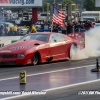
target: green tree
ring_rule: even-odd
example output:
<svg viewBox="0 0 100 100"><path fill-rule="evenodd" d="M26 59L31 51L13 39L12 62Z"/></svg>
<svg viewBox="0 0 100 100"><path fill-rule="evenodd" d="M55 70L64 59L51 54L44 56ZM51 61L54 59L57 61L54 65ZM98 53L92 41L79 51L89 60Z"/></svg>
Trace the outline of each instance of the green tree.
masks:
<svg viewBox="0 0 100 100"><path fill-rule="evenodd" d="M65 3L75 4L74 3L72 0L64 0Z"/></svg>
<svg viewBox="0 0 100 100"><path fill-rule="evenodd" d="M43 2L43 7L42 8L38 8L39 11L44 11L45 12L50 11L50 3L46 2Z"/></svg>
<svg viewBox="0 0 100 100"><path fill-rule="evenodd" d="M72 4L76 4L71 0L64 0L65 1L62 3L66 4L64 3ZM76 5L73 5L72 7L72 11L75 11L76 7Z"/></svg>
<svg viewBox="0 0 100 100"><path fill-rule="evenodd" d="M43 5L44 11L47 11L47 9L50 10L50 3L46 2L44 2Z"/></svg>
<svg viewBox="0 0 100 100"><path fill-rule="evenodd" d="M96 11L100 10L100 7L95 7L95 0L85 0L84 3L84 8L88 11Z"/></svg>

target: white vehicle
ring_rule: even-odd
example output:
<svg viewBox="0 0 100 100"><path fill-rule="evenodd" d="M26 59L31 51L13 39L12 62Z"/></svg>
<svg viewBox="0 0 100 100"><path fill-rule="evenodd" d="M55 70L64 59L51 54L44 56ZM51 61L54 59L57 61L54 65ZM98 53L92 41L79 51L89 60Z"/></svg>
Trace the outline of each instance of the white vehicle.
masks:
<svg viewBox="0 0 100 100"><path fill-rule="evenodd" d="M38 20L50 21L50 13L41 13L39 14L38 15Z"/></svg>
<svg viewBox="0 0 100 100"><path fill-rule="evenodd" d="M85 21L89 20L93 22L98 21L100 20L100 11L84 11L86 12L82 12L81 15L81 21Z"/></svg>
<svg viewBox="0 0 100 100"><path fill-rule="evenodd" d="M94 27L100 27L100 23L95 23Z"/></svg>
<svg viewBox="0 0 100 100"><path fill-rule="evenodd" d="M21 35L26 35L27 34L29 29L27 28L22 27L18 27L18 33Z"/></svg>
<svg viewBox="0 0 100 100"><path fill-rule="evenodd" d="M23 12L23 19L26 20L31 20L32 16L32 12L31 12L25 11L27 12Z"/></svg>

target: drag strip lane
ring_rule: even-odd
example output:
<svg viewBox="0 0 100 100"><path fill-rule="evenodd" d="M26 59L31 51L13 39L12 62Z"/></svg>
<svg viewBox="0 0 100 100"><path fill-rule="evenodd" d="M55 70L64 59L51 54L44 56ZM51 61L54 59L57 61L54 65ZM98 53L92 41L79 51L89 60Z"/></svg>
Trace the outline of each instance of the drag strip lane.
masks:
<svg viewBox="0 0 100 100"><path fill-rule="evenodd" d="M2 67L4 66L0 67L0 79L9 78L11 78L13 76L14 77L18 77L20 72L21 71L25 70L28 75L31 74L43 73L46 72L60 70L69 68L73 68L82 66L95 64L96 62L95 58L89 58L89 59L74 61L63 61L50 63L46 64L42 64L34 66L12 66Z"/></svg>
<svg viewBox="0 0 100 100"><path fill-rule="evenodd" d="M30 76L40 75L47 74L51 73L64 71L69 70L81 68L94 66L96 65L86 65L88 66L84 66L72 68L65 69L53 71L45 72L41 73L31 74L27 75L27 77ZM8 80L18 78L20 77L12 77L10 78L0 79L0 81Z"/></svg>
<svg viewBox="0 0 100 100"><path fill-rule="evenodd" d="M84 91L99 91L100 93L100 81L98 81L94 82L85 84L83 84L76 86L68 87L54 90L50 91L47 91L46 95L30 95L24 96L13 98L8 98L11 100L100 100L100 95L99 94L97 95L80 95L79 92Z"/></svg>
<svg viewBox="0 0 100 100"><path fill-rule="evenodd" d="M32 76L28 76L27 79L27 83L23 89L25 90L23 91L34 91L32 90L39 91L46 90L64 87L65 85L65 87L69 85L79 84L79 83L91 81L98 80L100 80L100 77L97 76L100 76L96 74L98 73L92 73L89 71L93 68L95 68L95 66L93 65L91 66L90 66L79 68L70 69L61 71L48 73ZM18 77L17 79L13 79L9 80L0 81L0 91L5 91L9 90L16 91L21 91L21 87L22 88L19 84L18 81ZM5 98L5 96L1 95L0 97L3 98ZM10 98L12 96L11 94ZM5 86L7 87L4 87Z"/></svg>

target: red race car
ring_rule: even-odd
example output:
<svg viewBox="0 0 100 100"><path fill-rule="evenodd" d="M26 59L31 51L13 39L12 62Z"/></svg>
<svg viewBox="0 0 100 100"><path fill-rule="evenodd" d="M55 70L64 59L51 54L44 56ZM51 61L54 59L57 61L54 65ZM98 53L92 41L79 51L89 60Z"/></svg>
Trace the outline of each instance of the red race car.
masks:
<svg viewBox="0 0 100 100"><path fill-rule="evenodd" d="M44 32L38 32L36 33L31 33L24 36L21 39L14 43L8 45L1 48L0 49L0 65L22 65L31 64L35 65L39 63L48 62L56 61L59 60L70 59L72 56L73 55L71 51L73 48L74 46L75 53L77 49L83 49L85 47L84 34L85 33L81 33L71 34L69 36L61 34L61 33Z"/></svg>

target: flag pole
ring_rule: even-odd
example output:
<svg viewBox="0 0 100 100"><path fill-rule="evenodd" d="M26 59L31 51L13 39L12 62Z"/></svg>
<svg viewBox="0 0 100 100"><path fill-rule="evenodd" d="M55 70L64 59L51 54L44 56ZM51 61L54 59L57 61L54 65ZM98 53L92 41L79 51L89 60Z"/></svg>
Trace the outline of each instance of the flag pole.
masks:
<svg viewBox="0 0 100 100"><path fill-rule="evenodd" d="M53 21L51 24L51 33L53 29Z"/></svg>
<svg viewBox="0 0 100 100"><path fill-rule="evenodd" d="M53 17L54 5L56 5L56 0L54 0L52 8L52 15ZM52 21L51 26L51 33L53 29L53 21L51 20ZM51 17L51 19L52 19L52 18Z"/></svg>
<svg viewBox="0 0 100 100"><path fill-rule="evenodd" d="M54 8L53 9L54 5L52 5L51 8L52 15L51 18L51 33L53 29L53 21L52 20Z"/></svg>

